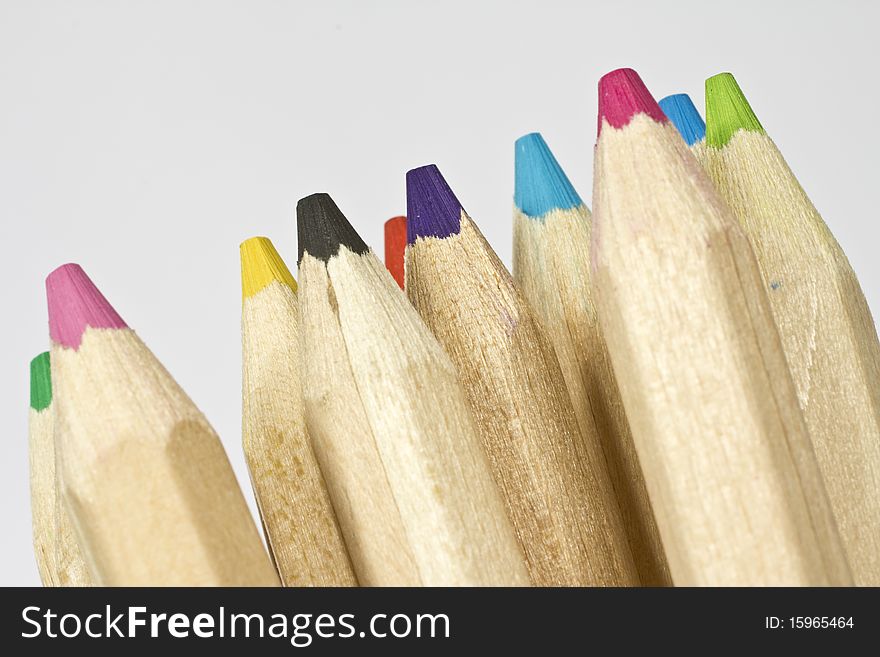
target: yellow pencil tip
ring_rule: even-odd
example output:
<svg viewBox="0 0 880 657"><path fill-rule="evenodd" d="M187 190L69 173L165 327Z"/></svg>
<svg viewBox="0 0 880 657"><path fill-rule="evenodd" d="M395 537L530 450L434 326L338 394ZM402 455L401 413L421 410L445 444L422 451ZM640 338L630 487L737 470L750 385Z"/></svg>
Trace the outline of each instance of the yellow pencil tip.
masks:
<svg viewBox="0 0 880 657"><path fill-rule="evenodd" d="M269 239L264 237L253 237L241 243L240 247L242 288L243 299L253 296L273 281L277 281L289 287L296 293L297 284L293 276Z"/></svg>

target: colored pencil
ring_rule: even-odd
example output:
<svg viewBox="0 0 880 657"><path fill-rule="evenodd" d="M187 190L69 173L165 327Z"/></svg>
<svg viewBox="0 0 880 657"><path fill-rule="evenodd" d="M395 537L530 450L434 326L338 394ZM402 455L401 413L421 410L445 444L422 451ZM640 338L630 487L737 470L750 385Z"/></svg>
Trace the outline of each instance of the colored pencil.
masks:
<svg viewBox="0 0 880 657"><path fill-rule="evenodd" d="M846 255L796 179L776 145L765 132L732 75L726 73L707 79L707 146L703 158L708 173L735 214L754 248L800 401L851 566L856 584L880 586L880 346L872 317L858 281Z"/></svg>
<svg viewBox="0 0 880 657"><path fill-rule="evenodd" d="M763 288L755 258L742 231L694 157L635 72L623 68L603 76L599 85L599 134L595 152L593 270L600 319L633 434L675 585L847 585L852 580Z"/></svg>
<svg viewBox="0 0 880 657"><path fill-rule="evenodd" d="M256 237L241 243L243 391L243 448L270 552L284 586L353 586L357 583L320 469L314 455L305 425L301 383L299 312L295 280L268 238Z"/></svg>
<svg viewBox="0 0 880 657"><path fill-rule="evenodd" d="M298 202L299 269L306 379L305 396L308 425L360 583L367 585L527 585L528 578L524 560L485 459L465 397L454 368L384 266L360 238L328 195L317 193Z"/></svg>
<svg viewBox="0 0 880 657"><path fill-rule="evenodd" d="M55 429L50 359L49 353L45 352L32 360L30 365L31 383L31 405L29 427L31 490L35 552L42 583L46 586L92 586L92 579L84 560L60 491L59 473L56 467Z"/></svg>
<svg viewBox="0 0 880 657"><path fill-rule="evenodd" d="M404 269L404 253L406 245L406 216L397 216L386 221L384 228L384 256L386 266L402 290L405 284Z"/></svg>
<svg viewBox="0 0 880 657"><path fill-rule="evenodd" d="M590 213L540 134L532 133L517 140L515 148L515 185L513 273L525 297L540 317L556 352L582 434L598 433L611 481L621 512L633 556L642 585L667 585L671 583L665 556L655 522L643 476L602 335L592 297L589 257L591 226Z"/></svg>
<svg viewBox="0 0 880 657"><path fill-rule="evenodd" d="M51 406L52 400L49 354L45 352L34 358L30 364L29 458L33 544L39 575L44 586L59 586L55 554L55 545L57 540L55 516L55 489L54 419Z"/></svg>
<svg viewBox="0 0 880 657"><path fill-rule="evenodd" d="M64 499L96 583L109 586L218 585L278 585L278 578L266 553L220 441L203 416L149 350L119 316L78 265L66 264L55 270L46 279L56 420L56 438Z"/></svg>
<svg viewBox="0 0 880 657"><path fill-rule="evenodd" d="M407 175L408 234L406 288L411 301L457 366L480 429L482 440L528 562L533 583L537 585L631 585L639 582L596 431L592 424L584 434L580 431L563 375L548 337L517 286L434 165L411 170Z"/></svg>
<svg viewBox="0 0 880 657"><path fill-rule="evenodd" d="M689 95L685 94L674 94L661 99L658 103L661 109L678 131L692 151L699 151L705 148L705 139L706 127L703 119Z"/></svg>

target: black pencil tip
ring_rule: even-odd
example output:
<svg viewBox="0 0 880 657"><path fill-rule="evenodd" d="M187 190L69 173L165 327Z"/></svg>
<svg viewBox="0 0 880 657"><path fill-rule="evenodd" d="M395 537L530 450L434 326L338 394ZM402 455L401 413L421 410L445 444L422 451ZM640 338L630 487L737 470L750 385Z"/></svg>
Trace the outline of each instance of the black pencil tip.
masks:
<svg viewBox="0 0 880 657"><path fill-rule="evenodd" d="M298 261L301 261L305 253L326 262L338 252L340 245L343 245L354 253L365 254L369 248L354 229L329 195L325 193L317 193L301 199L297 204L298 251Z"/></svg>

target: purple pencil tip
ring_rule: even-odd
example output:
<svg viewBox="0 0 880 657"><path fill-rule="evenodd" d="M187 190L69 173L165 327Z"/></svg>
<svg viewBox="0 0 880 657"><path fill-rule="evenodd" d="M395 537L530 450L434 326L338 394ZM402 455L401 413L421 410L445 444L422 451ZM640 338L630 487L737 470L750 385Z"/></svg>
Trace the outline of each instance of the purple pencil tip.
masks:
<svg viewBox="0 0 880 657"><path fill-rule="evenodd" d="M432 237L443 238L459 233L462 207L436 165L427 165L409 171L406 176L407 198L407 240L410 245L419 237Z"/></svg>

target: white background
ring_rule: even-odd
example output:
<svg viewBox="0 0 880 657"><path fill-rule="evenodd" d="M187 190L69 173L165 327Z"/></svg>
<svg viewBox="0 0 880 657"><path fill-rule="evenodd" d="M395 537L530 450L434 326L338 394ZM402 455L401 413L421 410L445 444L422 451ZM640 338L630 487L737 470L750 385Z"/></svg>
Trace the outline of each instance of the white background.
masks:
<svg viewBox="0 0 880 657"><path fill-rule="evenodd" d="M293 270L296 257L294 208L298 199L316 191L329 191L367 242L381 254L383 221L405 211L404 171L434 161L507 264L510 260L514 139L527 132L540 130L586 201L590 199L597 79L620 65L635 67L657 97L687 91L702 110L704 78L727 69L735 74L753 106L847 252L875 312L880 311L880 262L877 256L878 132L876 128L879 3L859 2L542 2L58 2L1 0L0 13L0 279L4 305L0 327L0 412L5 432L0 454L0 586L39 583L32 552L27 468L28 360L48 346L43 277L61 262L78 261L203 410L222 437L242 483L248 485L240 447L239 241L258 233L271 237Z"/></svg>

